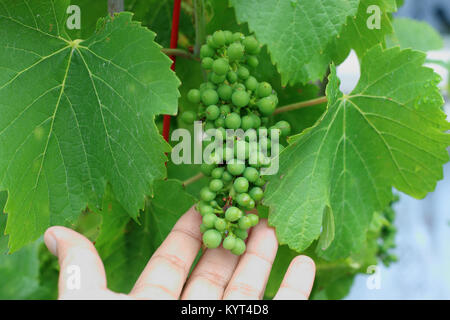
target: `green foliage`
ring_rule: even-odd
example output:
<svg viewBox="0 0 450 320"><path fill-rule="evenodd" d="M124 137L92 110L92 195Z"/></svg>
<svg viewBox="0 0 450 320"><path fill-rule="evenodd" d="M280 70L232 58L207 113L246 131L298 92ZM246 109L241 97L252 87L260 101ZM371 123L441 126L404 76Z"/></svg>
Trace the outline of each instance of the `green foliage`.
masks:
<svg viewBox="0 0 450 320"><path fill-rule="evenodd" d="M49 1L29 4L24 1L8 1L0 10L1 67L6 70L0 77L0 99L5 116L0 119L0 131L1 159L0 164L1 188L9 191L9 199L5 210L8 214L7 231L12 251L37 238L50 225L72 223L89 201L97 202L103 193L106 181L110 182L118 200L132 217L136 217L153 180L165 176L164 152L169 150L153 126L154 115L161 113L175 114L176 110L178 80L169 69L170 60L160 52L158 45L153 42L154 33L131 21L131 15L126 13L102 21L97 32L85 41L67 41L63 27L67 1ZM46 14L53 5L55 14ZM128 40L131 44L118 51ZM38 22L32 14L41 14ZM17 88L28 88L26 94Z"/></svg>
<svg viewBox="0 0 450 320"><path fill-rule="evenodd" d="M290 144L280 156L280 169L278 174L270 177L265 202L272 210L268 220L276 229L279 241L300 252L307 248L320 234L324 210L332 210L335 222L335 238L327 250L317 252L321 256L331 259L343 257L359 250L364 242L365 234L374 211L382 210L392 199L391 186L420 199L435 187L437 180L442 179L442 165L449 160L446 149L450 137L443 132L449 127L441 108L443 101L436 86L440 78L430 69L422 67L426 55L419 52L396 48L384 50L377 45L363 57L360 82L349 96L343 95L338 88L339 82L333 66L327 89L328 109L314 126L289 140Z"/></svg>
<svg viewBox="0 0 450 320"><path fill-rule="evenodd" d="M388 38L388 45L391 46L399 45L402 49L409 48L423 51L436 50L443 48L443 40L437 31L431 26L428 23L407 18L397 18L393 20L394 34Z"/></svg>
<svg viewBox="0 0 450 320"><path fill-rule="evenodd" d="M207 41L214 46L212 57L204 51L205 60L177 57L176 76L170 69L171 61L159 50L170 43L173 0L125 0L125 9L130 12L107 17L107 1L63 0L2 0L0 7L0 207L7 214L0 214L0 298L56 298L59 264L38 239L50 225L67 225L92 240L104 262L110 290L128 292L151 256L183 213L193 205L204 187L219 190L235 178L226 170L213 172L214 183L205 177L182 185L200 172L199 165L176 165L164 155L171 150L160 135L163 114L207 114L197 99L208 103L225 100L245 108L249 103L256 113L273 111L274 100L256 103L264 95L277 93L278 106L287 106L314 99L326 92L328 102L273 115L259 121L290 123L290 137L280 142L289 146L280 154L280 170L265 187L262 177L254 181L258 189L248 188L255 178L239 164L229 170L243 177L235 187L242 192L235 202L247 205L251 196L259 199L265 190L264 203L256 203L259 216L275 227L280 246L265 294L266 299L274 296L291 260L300 253L310 255L318 265L312 299L341 299L348 293L356 273L367 273L367 267L381 261L387 265L396 260L391 251L395 244L393 188L420 199L434 189L437 180L442 179L442 165L448 161L449 126L442 111L442 98L436 86L440 79L431 69L423 67L425 54L410 49L425 51L441 48L443 39L425 23L391 16L404 1L396 0L318 0L314 1L232 0L206 0L203 34L222 30L251 34L263 45L258 56L253 37L243 38L238 33L232 40L220 31ZM343 62L353 48L361 61L361 77L357 86L349 96L340 92L335 66ZM179 47L189 51L195 44L194 1L182 1ZM216 71L208 80L221 84L238 81L237 94L225 86L214 91L214 97L188 97L189 90L198 87L208 79L200 67ZM66 30L66 9L71 3L81 7L81 30ZM258 120L236 112L227 120L229 127L248 126ZM371 4L381 8L380 29L368 29L367 24ZM219 113L229 113L221 105L209 108L210 126L222 126ZM203 221L220 232L226 229L220 219ZM253 51L244 68L235 64L245 51ZM225 244L240 254L244 247L233 238ZM170 129L192 127L173 116ZM217 245L217 234L210 233L205 241L211 248ZM237 225L245 229L257 218L249 215ZM259 81L267 81L266 87L258 89ZM221 75L229 68L233 69L230 75Z"/></svg>

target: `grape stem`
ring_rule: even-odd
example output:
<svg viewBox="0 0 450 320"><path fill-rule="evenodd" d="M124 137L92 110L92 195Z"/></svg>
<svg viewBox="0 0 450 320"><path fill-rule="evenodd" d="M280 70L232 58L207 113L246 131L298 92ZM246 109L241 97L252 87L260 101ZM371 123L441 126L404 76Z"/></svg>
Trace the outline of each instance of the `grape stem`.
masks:
<svg viewBox="0 0 450 320"><path fill-rule="evenodd" d="M183 182L183 186L186 187L186 186L191 184L199 180L204 177L204 174L202 173L198 173L198 174L188 179Z"/></svg>
<svg viewBox="0 0 450 320"><path fill-rule="evenodd" d="M179 49L164 48L160 50L168 56L176 56L183 57L189 59L200 61L201 60L187 50Z"/></svg>
<svg viewBox="0 0 450 320"><path fill-rule="evenodd" d="M316 105L322 104L327 102L327 98L328 97L325 96L314 99L300 102L288 105L275 109L274 113L272 114L278 114L303 108Z"/></svg>

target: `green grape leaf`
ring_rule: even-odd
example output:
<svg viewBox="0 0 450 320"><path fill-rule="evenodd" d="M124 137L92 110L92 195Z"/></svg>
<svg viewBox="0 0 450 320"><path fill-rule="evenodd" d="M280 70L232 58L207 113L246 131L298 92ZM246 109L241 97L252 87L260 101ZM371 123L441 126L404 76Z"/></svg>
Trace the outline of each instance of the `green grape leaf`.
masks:
<svg viewBox="0 0 450 320"><path fill-rule="evenodd" d="M69 41L64 30L66 11L69 1L56 1L48 0L36 2L9 0L0 5L0 105L2 113L0 120L0 190L8 190L9 196L5 210L8 214L6 232L9 236L9 247L12 252L41 235L49 225L63 225L73 222L90 201L99 202L108 181L120 203L132 217L136 217L140 208L144 207L145 195L151 191L152 180L165 176L165 154L169 148L157 131L154 122L155 114L176 114L179 81L170 69L171 61L154 41L155 34L132 20L132 13L124 13L103 19L94 35L86 40Z"/></svg>
<svg viewBox="0 0 450 320"><path fill-rule="evenodd" d="M387 40L388 46L392 46L399 45L402 49L406 48L410 48L423 51L438 50L443 47L443 40L439 33L431 26L428 23L407 18L395 18L393 22L394 32Z"/></svg>
<svg viewBox="0 0 450 320"><path fill-rule="evenodd" d="M139 224L132 220L121 232L125 235L121 239L117 240L107 255L105 253L106 246L97 247L104 261L105 268L108 280L108 285L111 290L128 293L132 287L153 253L161 244L177 221L195 202L195 198L186 192L180 182L176 180L157 180L154 184L154 193L153 198L149 199L145 209L141 214L139 218ZM96 246L100 245L96 242Z"/></svg>
<svg viewBox="0 0 450 320"><path fill-rule="evenodd" d="M348 17L355 16L358 8L359 0L349 0L345 1L337 0L293 1L251 0L244 1L230 0L235 9L238 22L248 22L250 31L254 32L258 40L267 46L273 60L276 64L279 72L282 76L283 85L288 83L292 84L300 82L305 83L311 80L321 79L327 69L329 61L325 51L332 40L340 34L346 22Z"/></svg>
<svg viewBox="0 0 450 320"><path fill-rule="evenodd" d="M95 32L96 28L97 21L101 18L105 17L108 13L108 2L105 0L96 1L88 0L71 0L70 3L72 5L77 5L80 9L80 29L73 29L69 30L67 27L67 33L71 39L76 39L80 38L85 39L90 36Z"/></svg>
<svg viewBox="0 0 450 320"><path fill-rule="evenodd" d="M279 241L300 252L309 246L320 235L324 211L328 206L334 217L335 233L334 240L326 250L319 250L318 254L328 259L334 259L347 256L362 246L368 226L374 212L383 209L392 199L392 187L420 199L435 188L436 182L443 178L442 166L449 158L446 149L450 142L449 134L443 133L450 127L441 108L443 100L437 87L440 78L433 70L422 66L426 56L420 52L395 48L384 50L379 46L375 46L362 58L360 79L356 87L350 95L343 95L339 90L339 82L333 65L327 88L328 105L327 111L314 126L289 139L290 144L281 154L278 174L269 177L264 204L272 207L268 222L275 227Z"/></svg>
<svg viewBox="0 0 450 320"><path fill-rule="evenodd" d="M365 54L365 52L377 44L384 44L386 35L392 34L393 30L391 20L391 14L397 10L397 8L395 0L361 0L359 6L356 16L348 18L346 24L341 33L330 45L327 51L329 52L335 64L339 64L345 60L351 49L354 49L358 56L361 57ZM369 28L367 24L372 22L370 19L373 15L380 13L379 28ZM377 6L381 12L367 11L373 6Z"/></svg>

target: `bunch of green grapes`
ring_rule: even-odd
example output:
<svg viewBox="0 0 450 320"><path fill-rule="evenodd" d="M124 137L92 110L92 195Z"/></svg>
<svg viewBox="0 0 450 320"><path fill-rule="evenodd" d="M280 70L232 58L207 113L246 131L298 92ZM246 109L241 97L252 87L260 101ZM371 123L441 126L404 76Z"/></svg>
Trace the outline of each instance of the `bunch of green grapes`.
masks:
<svg viewBox="0 0 450 320"><path fill-rule="evenodd" d="M226 129L241 130L247 133L253 133L255 138L259 140L263 128L270 134L275 131L280 136L288 136L291 129L288 122L280 121L269 128L269 118L273 113L278 103L277 95L268 82L259 82L252 74L252 70L257 67L259 62L257 56L260 51L260 45L254 37L220 30L207 37L207 44L203 45L200 52L202 68L206 70L208 81L200 85L199 89L191 89L187 96L189 101L199 105L197 113L188 110L182 114L182 120L190 125L196 120L201 120L204 130L214 129L220 131L224 142L222 154L212 154L213 161L209 164L202 164L201 171L210 178L209 185L200 191L201 201L196 206L203 218L201 228L204 246L215 249L221 245L226 249L237 255L241 255L246 249L245 240L248 236L249 229L259 223L257 214L249 213L263 198L265 181L261 174L261 169L270 165L270 158L266 155L268 150L272 149L271 140L265 139L263 145L264 153L259 144L257 149L251 149L250 134L243 138L236 135L227 137ZM282 149L282 145L278 143L277 150ZM227 143L233 141L232 147Z"/></svg>

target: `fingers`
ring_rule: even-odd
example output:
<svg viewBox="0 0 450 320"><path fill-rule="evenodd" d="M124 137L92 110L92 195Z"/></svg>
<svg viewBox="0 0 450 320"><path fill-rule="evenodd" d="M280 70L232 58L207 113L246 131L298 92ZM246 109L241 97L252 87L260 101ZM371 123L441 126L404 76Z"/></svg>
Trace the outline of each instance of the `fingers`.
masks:
<svg viewBox="0 0 450 320"><path fill-rule="evenodd" d="M294 258L290 265L286 274L282 282L279 290L274 298L278 300L304 300L308 299L313 285L315 274L315 265L312 259L306 256L299 256Z"/></svg>
<svg viewBox="0 0 450 320"><path fill-rule="evenodd" d="M197 300L212 300L221 299L226 286L230 280L237 264L239 257L233 254L229 251L222 248L217 248L219 249L207 250L201 258L189 278L182 295L182 299Z"/></svg>
<svg viewBox="0 0 450 320"><path fill-rule="evenodd" d="M64 227L51 227L46 232L44 236L44 240L47 247L54 255L58 257L60 267L60 271L58 287L59 291L59 299L84 299L95 298L99 292L106 289L106 278L103 264L93 244L86 238L80 234L74 231Z"/></svg>
<svg viewBox="0 0 450 320"><path fill-rule="evenodd" d="M192 264L201 246L201 235L200 231L201 217L199 213L193 207L180 218L164 242L156 251L149 261L147 265L137 281L130 295L139 299L178 299Z"/></svg>
<svg viewBox="0 0 450 320"><path fill-rule="evenodd" d="M263 294L277 250L278 245L274 229L267 225L267 220L263 219L253 230L247 244L247 250L241 258L234 274L224 293L224 299L233 299L237 300L248 299L260 299Z"/></svg>

